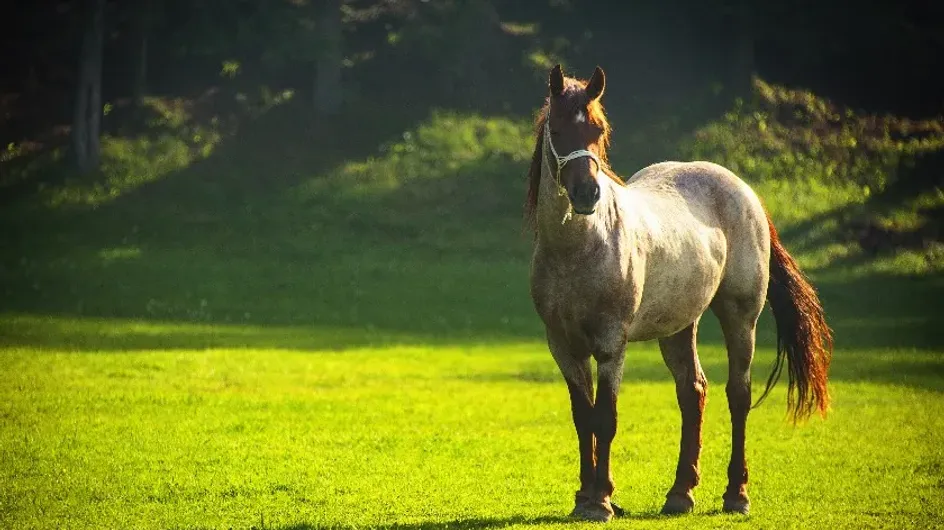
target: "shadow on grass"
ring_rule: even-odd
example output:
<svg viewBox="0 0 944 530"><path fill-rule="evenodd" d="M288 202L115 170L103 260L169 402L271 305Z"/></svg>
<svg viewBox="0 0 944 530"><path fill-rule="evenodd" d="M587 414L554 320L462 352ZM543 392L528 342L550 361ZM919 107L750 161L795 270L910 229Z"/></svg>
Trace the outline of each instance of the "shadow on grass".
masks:
<svg viewBox="0 0 944 530"><path fill-rule="evenodd" d="M544 516L535 517L514 516L505 518L480 518L458 519L450 521L427 521L401 524L397 523L391 524L371 525L363 526L379 530L469 530L499 528L514 525L544 525L565 524L571 521L564 517ZM305 523L300 523L278 528L281 530L321 530L329 528L343 529L348 527L335 525L321 525Z"/></svg>
<svg viewBox="0 0 944 530"><path fill-rule="evenodd" d="M527 262L523 259L495 260L443 256L440 260L376 250L365 255L313 260L310 266L301 261L269 263L184 253L159 260L137 259L110 263L93 256L84 264L81 260L8 269L2 310L3 344L68 349L78 346L95 350L119 350L221 347L287 348L308 350L339 349L387 343L426 344L533 341L543 341L543 329L531 305L527 287ZM833 279L817 282L839 349L919 348L936 350L944 346L944 280L873 276L846 280ZM707 346L724 344L715 319L709 315L700 326L699 343ZM758 344L765 348L774 345L774 327L769 311L765 311L758 326Z"/></svg>
<svg viewBox="0 0 944 530"><path fill-rule="evenodd" d="M28 348L32 351L70 352L77 354L116 354L155 351L200 351L206 349L257 350L260 355L281 351L308 352L315 354L334 352L358 353L358 349L378 349L397 355L396 348L419 348L434 357L439 346L469 352L468 363L457 364L453 378L475 384L563 385L563 380L539 335L525 338L494 334L490 336L475 332L463 335L442 330L437 334L409 335L376 329L296 327L163 323L130 320L92 319L0 315L0 348ZM829 380L836 382L870 382L942 392L944 388L944 353L938 349L883 348L842 346L834 355ZM671 384L672 379L660 356L656 345L652 342L629 344L624 379L628 382ZM717 387L727 380L727 358L714 323L707 318L699 341L701 362L710 384ZM755 385L759 392L773 365L772 337L767 336L755 358L753 370ZM475 355L488 356L500 351L508 361L507 367L483 371L474 362Z"/></svg>
<svg viewBox="0 0 944 530"><path fill-rule="evenodd" d="M358 526L378 530L471 530L501 528L515 525L526 526L548 526L586 524L578 520L565 516L552 516L547 515L535 517L515 516L500 518L481 518L477 517L447 521L425 521L401 524L401 523ZM279 530L301 530L346 529L345 525L321 525L306 523L301 523L280 527ZM639 512L637 513L627 513L613 520L652 520L668 519L672 517L653 513Z"/></svg>
<svg viewBox="0 0 944 530"><path fill-rule="evenodd" d="M309 326L305 327L204 324L117 319L60 317L0 314L0 347L25 347L48 351L62 351L74 353L131 353L141 351L164 350L245 349L266 350L305 351L314 353L347 351L362 348L424 347L439 346L476 347L494 345L508 346L510 336L436 332L420 335L413 335L376 329Z"/></svg>
<svg viewBox="0 0 944 530"><path fill-rule="evenodd" d="M880 350L839 350L834 356L829 375L831 382L865 382L901 386L944 393L944 352L925 351L884 353ZM514 383L563 385L564 381L553 362L549 360L541 369L526 368L508 372L458 374L455 378L478 383ZM662 383L671 384L673 379L656 352L639 356L638 346L631 345L625 366L623 381L630 383ZM722 388L728 377L728 363L723 351L716 348L707 354L704 348L700 353L700 359L710 387ZM752 368L755 396L760 395L773 366L773 352L769 350L757 354ZM777 383L780 388L786 386L786 375Z"/></svg>

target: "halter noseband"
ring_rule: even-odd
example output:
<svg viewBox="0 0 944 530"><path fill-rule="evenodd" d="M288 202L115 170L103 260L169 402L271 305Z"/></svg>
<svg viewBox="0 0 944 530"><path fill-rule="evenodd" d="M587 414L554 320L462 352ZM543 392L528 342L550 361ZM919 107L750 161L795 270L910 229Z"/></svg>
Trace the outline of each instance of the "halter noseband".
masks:
<svg viewBox="0 0 944 530"><path fill-rule="evenodd" d="M545 120L544 135L547 144L556 162L557 166L556 171L551 171L555 176L560 193L563 189L560 182L560 174L562 169L568 162L578 158L588 157L596 162L598 170L602 170L603 166L598 156L589 150L583 149L576 150L562 157L558 155L551 139L549 123L550 118L548 109L548 115ZM551 169L547 156L543 156L544 162L550 172Z"/></svg>

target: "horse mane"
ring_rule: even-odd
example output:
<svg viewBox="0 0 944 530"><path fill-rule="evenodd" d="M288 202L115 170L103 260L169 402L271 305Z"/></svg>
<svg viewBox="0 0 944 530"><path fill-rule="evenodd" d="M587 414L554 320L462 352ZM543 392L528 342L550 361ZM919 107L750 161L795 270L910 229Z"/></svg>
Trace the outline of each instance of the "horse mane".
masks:
<svg viewBox="0 0 944 530"><path fill-rule="evenodd" d="M584 90L589 81L565 76L564 95L573 106L586 105L588 110L588 120L603 131L595 144L597 148L597 154L603 165L601 170L615 182L624 186L625 182L613 171L609 164L608 155L611 133L611 128L599 99L593 101L587 104ZM535 145L528 173L528 188L525 206L525 219L532 230L536 230L536 214L543 160L544 129L550 108L550 98L546 97L543 106L539 111L534 123Z"/></svg>

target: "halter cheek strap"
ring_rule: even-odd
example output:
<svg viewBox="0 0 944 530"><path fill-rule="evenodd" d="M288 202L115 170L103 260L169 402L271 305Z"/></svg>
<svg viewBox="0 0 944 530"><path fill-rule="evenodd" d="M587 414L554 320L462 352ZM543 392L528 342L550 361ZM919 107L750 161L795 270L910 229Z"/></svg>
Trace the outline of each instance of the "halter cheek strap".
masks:
<svg viewBox="0 0 944 530"><path fill-rule="evenodd" d="M596 162L598 171L602 169L603 166L598 156L589 150L584 149L576 150L562 157L558 155L551 139L549 123L549 119L546 119L544 129L544 136L548 147L556 162L557 166L556 171L551 171L550 165L546 156L543 157L549 171L554 174L559 190L562 189L560 181L560 174L562 169L568 162L578 158L587 157Z"/></svg>

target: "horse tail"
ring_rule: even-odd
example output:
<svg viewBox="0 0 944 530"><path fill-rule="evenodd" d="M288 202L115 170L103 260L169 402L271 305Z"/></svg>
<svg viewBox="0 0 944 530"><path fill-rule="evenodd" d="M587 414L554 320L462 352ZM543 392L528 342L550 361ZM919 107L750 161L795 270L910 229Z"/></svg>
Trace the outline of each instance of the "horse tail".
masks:
<svg viewBox="0 0 944 530"><path fill-rule="evenodd" d="M767 296L776 322L777 340L777 354L773 370L768 379L764 392L753 407L760 405L767 396L779 378L787 360L789 380L787 403L788 413L794 423L807 418L816 410L824 417L829 406L830 398L827 386L827 377L833 349L832 331L827 324L821 303L814 289L780 241L778 234L768 214L770 237L770 275Z"/></svg>

